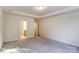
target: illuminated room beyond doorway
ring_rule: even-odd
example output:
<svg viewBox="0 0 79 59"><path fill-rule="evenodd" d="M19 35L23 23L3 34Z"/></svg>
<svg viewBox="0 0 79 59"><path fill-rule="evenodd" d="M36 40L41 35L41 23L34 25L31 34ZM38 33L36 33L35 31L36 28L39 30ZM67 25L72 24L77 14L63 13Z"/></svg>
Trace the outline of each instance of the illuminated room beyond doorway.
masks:
<svg viewBox="0 0 79 59"><path fill-rule="evenodd" d="M23 39L27 38L27 21L23 20L22 22L21 20L21 39Z"/></svg>

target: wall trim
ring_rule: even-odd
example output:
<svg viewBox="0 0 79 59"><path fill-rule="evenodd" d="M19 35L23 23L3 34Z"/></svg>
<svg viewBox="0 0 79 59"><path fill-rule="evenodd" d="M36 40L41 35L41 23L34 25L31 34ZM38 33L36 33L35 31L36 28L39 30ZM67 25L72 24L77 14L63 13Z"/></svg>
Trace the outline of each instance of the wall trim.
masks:
<svg viewBox="0 0 79 59"><path fill-rule="evenodd" d="M59 10L55 12L53 12L43 16L40 16L40 18L43 18L55 15L57 14L66 12L74 10L79 9L79 7L68 7L70 8L65 8L61 10Z"/></svg>
<svg viewBox="0 0 79 59"><path fill-rule="evenodd" d="M65 42L61 40L57 40L53 38L50 38L45 36L39 35L42 37L52 40L58 41L62 43L63 43L74 46L79 47L79 45L74 44L69 42Z"/></svg>
<svg viewBox="0 0 79 59"><path fill-rule="evenodd" d="M20 12L18 11L13 11L13 14L21 15L31 17L39 17L37 16L32 14Z"/></svg>
<svg viewBox="0 0 79 59"><path fill-rule="evenodd" d="M65 8L51 13L45 14L47 15L39 16L31 14L18 11L13 11L13 14L26 16L31 17L39 18L43 18L55 15L57 14L66 12L74 10L79 9L79 7L78 6L72 7L74 6L66 8Z"/></svg>

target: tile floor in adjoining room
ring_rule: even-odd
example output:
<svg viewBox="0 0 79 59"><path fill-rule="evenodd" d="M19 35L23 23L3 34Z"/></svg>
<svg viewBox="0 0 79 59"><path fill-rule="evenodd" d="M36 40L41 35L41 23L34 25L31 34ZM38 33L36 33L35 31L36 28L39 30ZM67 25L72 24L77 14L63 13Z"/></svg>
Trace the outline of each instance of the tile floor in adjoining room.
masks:
<svg viewBox="0 0 79 59"><path fill-rule="evenodd" d="M12 42L5 43L3 44L2 53L78 53L79 51L79 47L74 46L67 44L54 40L49 39L42 37L33 37L35 38L25 39L21 40Z"/></svg>

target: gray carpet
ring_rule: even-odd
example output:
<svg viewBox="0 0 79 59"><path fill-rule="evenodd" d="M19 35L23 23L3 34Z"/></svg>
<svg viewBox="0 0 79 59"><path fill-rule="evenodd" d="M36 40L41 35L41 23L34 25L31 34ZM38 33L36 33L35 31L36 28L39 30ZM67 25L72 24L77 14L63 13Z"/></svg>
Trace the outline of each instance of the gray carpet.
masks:
<svg viewBox="0 0 79 59"><path fill-rule="evenodd" d="M79 51L79 47L77 47L67 44L53 40L45 38L38 37L40 38L34 38L30 39L30 43L24 45L14 48L9 49L3 48L3 52L2 50L3 53L7 52L16 53L78 53Z"/></svg>

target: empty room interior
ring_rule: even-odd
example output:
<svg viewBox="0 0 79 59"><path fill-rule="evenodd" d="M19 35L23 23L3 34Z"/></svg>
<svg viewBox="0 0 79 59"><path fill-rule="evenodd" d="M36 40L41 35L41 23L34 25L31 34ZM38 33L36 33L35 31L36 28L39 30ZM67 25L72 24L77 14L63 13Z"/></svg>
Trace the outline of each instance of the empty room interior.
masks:
<svg viewBox="0 0 79 59"><path fill-rule="evenodd" d="M79 53L79 7L77 6L0 6L0 53Z"/></svg>

